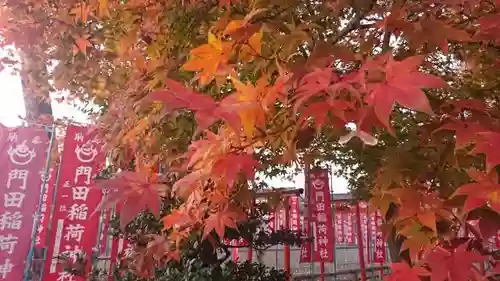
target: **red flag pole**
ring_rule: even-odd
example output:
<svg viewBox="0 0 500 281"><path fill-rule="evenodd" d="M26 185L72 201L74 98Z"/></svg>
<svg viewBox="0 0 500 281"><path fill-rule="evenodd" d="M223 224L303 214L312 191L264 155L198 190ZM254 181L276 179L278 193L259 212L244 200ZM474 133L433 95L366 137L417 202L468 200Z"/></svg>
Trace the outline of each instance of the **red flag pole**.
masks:
<svg viewBox="0 0 500 281"><path fill-rule="evenodd" d="M364 257L364 251L362 234L361 219L359 203L357 201L356 206L356 221L357 233L358 247L359 263L360 267L361 281L366 281L366 269Z"/></svg>
<svg viewBox="0 0 500 281"><path fill-rule="evenodd" d="M325 264L324 262L320 262L320 281L325 281Z"/></svg>
<svg viewBox="0 0 500 281"><path fill-rule="evenodd" d="M291 274L290 255L290 249L289 245L285 244L284 247L284 270L289 274L289 278L291 278ZM287 230L291 229L290 228L290 213L289 198L291 197L286 196L284 201L285 217L284 228Z"/></svg>

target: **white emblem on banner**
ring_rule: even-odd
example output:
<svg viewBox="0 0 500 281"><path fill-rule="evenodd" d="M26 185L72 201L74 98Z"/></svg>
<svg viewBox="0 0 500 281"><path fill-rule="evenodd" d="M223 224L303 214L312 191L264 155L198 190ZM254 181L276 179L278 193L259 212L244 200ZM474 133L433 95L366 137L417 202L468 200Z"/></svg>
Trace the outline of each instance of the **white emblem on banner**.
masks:
<svg viewBox="0 0 500 281"><path fill-rule="evenodd" d="M75 276L71 273L67 271L60 271L59 273L58 271L58 276L56 281L74 281L73 277Z"/></svg>
<svg viewBox="0 0 500 281"><path fill-rule="evenodd" d="M13 264L9 261L11 260L7 258L6 260L5 258L5 263L1 265L0 266L0 276L3 278L1 279L6 279L7 275L11 272L13 268Z"/></svg>
<svg viewBox="0 0 500 281"><path fill-rule="evenodd" d="M72 188L72 196L73 200L79 200L86 201L89 191L89 187L85 186L76 186Z"/></svg>
<svg viewBox="0 0 500 281"><path fill-rule="evenodd" d="M97 155L98 153L97 149L94 146L91 141L87 141L85 144L81 145L77 145L75 149L76 156L79 161L83 163L88 163L93 161Z"/></svg>
<svg viewBox="0 0 500 281"><path fill-rule="evenodd" d="M19 165L25 165L30 163L36 156L35 150L33 149L30 150L28 146L26 145L26 141L21 142L23 143L17 145L13 148L12 146L9 148L8 153L10 159L12 163Z"/></svg>
<svg viewBox="0 0 500 281"><path fill-rule="evenodd" d="M16 142L18 140L18 136L17 132L9 132L8 137L8 141L12 142Z"/></svg>
<svg viewBox="0 0 500 281"><path fill-rule="evenodd" d="M19 230L21 227L23 215L18 211L17 211L13 213L8 211L0 215L0 230L10 229L15 230Z"/></svg>
<svg viewBox="0 0 500 281"><path fill-rule="evenodd" d="M65 251L62 253L74 262L76 262L78 258L82 256L83 254L83 253L79 245L70 246L72 245L66 245L65 247Z"/></svg>
<svg viewBox="0 0 500 281"><path fill-rule="evenodd" d="M23 201L25 197L25 194L21 192L12 192L4 194L4 207L12 207L21 208L23 204Z"/></svg>
<svg viewBox="0 0 500 281"><path fill-rule="evenodd" d="M70 220L86 220L88 215L88 207L84 204L79 205L77 204L73 204L70 209L67 216Z"/></svg>
<svg viewBox="0 0 500 281"><path fill-rule="evenodd" d="M10 171L8 175L7 185L7 189L10 189L12 182L12 180L19 180L23 183L18 187L21 189L25 190L26 188L29 170L24 170L14 169Z"/></svg>
<svg viewBox="0 0 500 281"><path fill-rule="evenodd" d="M84 138L83 133L79 132L77 132L76 134L75 132L74 139L76 141L82 142Z"/></svg>
<svg viewBox="0 0 500 281"><path fill-rule="evenodd" d="M12 254L14 251L15 245L16 245L18 241L18 237L17 237L10 234L6 236L2 235L0 235L0 250L9 254Z"/></svg>
<svg viewBox="0 0 500 281"><path fill-rule="evenodd" d="M41 138L40 140L40 136L35 136L32 140L32 144L38 145L38 144L42 143Z"/></svg>
<svg viewBox="0 0 500 281"><path fill-rule="evenodd" d="M74 182L77 183L78 183L78 179L80 176L84 176L86 177L84 181L86 184L90 184L91 177L92 173L92 167L85 166L81 166L76 168Z"/></svg>
<svg viewBox="0 0 500 281"><path fill-rule="evenodd" d="M46 177L46 181L50 181L51 177L52 177L53 169L54 168L50 168L45 178L45 172L46 171L42 170L39 172L42 182L43 182Z"/></svg>
<svg viewBox="0 0 500 281"><path fill-rule="evenodd" d="M71 239L73 239L77 241L77 242L81 242L82 236L84 232L85 229L83 225L77 224L75 225L71 224L66 227L66 229L65 240L68 241Z"/></svg>

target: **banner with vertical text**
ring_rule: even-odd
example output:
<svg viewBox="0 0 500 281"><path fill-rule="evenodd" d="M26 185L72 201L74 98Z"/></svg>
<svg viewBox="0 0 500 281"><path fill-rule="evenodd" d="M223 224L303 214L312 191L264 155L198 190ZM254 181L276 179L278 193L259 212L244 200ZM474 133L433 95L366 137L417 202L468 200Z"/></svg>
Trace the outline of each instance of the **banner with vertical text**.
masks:
<svg viewBox="0 0 500 281"><path fill-rule="evenodd" d="M34 219L40 199L43 173L39 173L44 170L49 147L49 141L47 131L37 128L21 127L19 128L3 128L0 138L0 177L1 185L0 224L0 280L23 280L25 265L32 242Z"/></svg>
<svg viewBox="0 0 500 281"><path fill-rule="evenodd" d="M45 266L44 281L79 280L84 279L64 270L61 259L69 263L77 263L82 258L87 258L87 263L85 269L88 273L93 248L96 243L99 219L99 215L90 216L101 200L103 192L99 189L91 189L90 187L93 183L93 179L100 171L104 165L105 155L102 149L103 143L98 137L96 131L89 127L83 127L70 125L67 129L63 148L56 201L52 223L52 229L50 237L50 245Z"/></svg>
<svg viewBox="0 0 500 281"><path fill-rule="evenodd" d="M301 248L300 261L302 263L313 261L318 262L333 262L334 257L333 224L332 220L331 199L329 181L329 174L327 169L318 169L310 172L308 176L309 181L306 185L308 189L308 199L309 217L304 230L305 234L312 237L314 241L304 243Z"/></svg>

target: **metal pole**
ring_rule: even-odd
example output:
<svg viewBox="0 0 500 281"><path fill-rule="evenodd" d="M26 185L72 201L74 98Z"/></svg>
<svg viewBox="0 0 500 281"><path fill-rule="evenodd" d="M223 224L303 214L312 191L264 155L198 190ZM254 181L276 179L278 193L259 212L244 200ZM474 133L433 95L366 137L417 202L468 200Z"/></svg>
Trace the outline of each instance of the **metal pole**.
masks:
<svg viewBox="0 0 500 281"><path fill-rule="evenodd" d="M362 234L361 220L359 219L361 218L360 211L359 203L357 201L356 204L355 208L356 214L356 226L357 230L358 250L360 268L361 272L360 273L361 277L361 281L366 281L366 267L364 257L363 239Z"/></svg>
<svg viewBox="0 0 500 281"><path fill-rule="evenodd" d="M312 237L313 231L313 226L314 228L311 211L312 193L310 189L309 181L309 176L310 170L311 160L309 155L305 154L304 157L304 168L305 188L306 196L308 199L306 211L307 211L307 216L309 228L309 236ZM310 246L310 256L311 280L314 281L314 276L315 272L314 267L314 255L313 241L309 242Z"/></svg>
<svg viewBox="0 0 500 281"><path fill-rule="evenodd" d="M290 247L287 243L284 246L284 270L289 274L288 277L291 278L291 274L290 255ZM289 230L290 228L290 210L289 201L290 197L286 196L284 200L285 218L284 226L285 230Z"/></svg>
<svg viewBox="0 0 500 281"><path fill-rule="evenodd" d="M44 171L40 196L36 213L35 214L31 245L29 251L24 273L24 281L28 281L30 276L30 271L33 259L36 242L36 236L40 221L40 217L43 200L43 196L48 180L48 174L50 170L50 165L52 152L52 148L54 143L55 137L55 126L54 123L51 127L51 133L49 145Z"/></svg>
<svg viewBox="0 0 500 281"><path fill-rule="evenodd" d="M334 269L333 267L334 276L334 280L337 280L337 275L335 274L337 271L337 258L336 245L337 241L336 240L337 226L335 222L336 222L336 209L337 203L336 205L333 189L333 171L334 170L330 169L331 175L330 182L330 186L332 191L331 202L333 203L332 210L333 238L333 250L334 256L333 263Z"/></svg>

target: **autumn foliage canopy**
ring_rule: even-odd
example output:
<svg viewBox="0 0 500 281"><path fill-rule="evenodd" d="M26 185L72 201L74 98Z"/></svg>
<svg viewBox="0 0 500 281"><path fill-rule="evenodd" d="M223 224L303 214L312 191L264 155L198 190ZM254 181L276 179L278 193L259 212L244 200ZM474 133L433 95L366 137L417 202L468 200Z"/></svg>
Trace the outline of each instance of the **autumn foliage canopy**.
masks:
<svg viewBox="0 0 500 281"><path fill-rule="evenodd" d="M357 196L370 198L371 205L385 216L387 234L400 242L400 260L392 265L390 280L421 280L444 281L485 280L500 272L499 253L486 250L482 243L500 230L500 78L500 0L330 0L310 1L288 0L3 0L0 18L2 47L16 49L14 54L4 53L3 66L21 70L26 88L40 99L55 98L61 102L80 102L86 105L104 133L114 168L123 171L101 185L113 191L103 207L119 202L130 207L123 221L125 225L138 213L145 208L159 216L159 196L177 197L182 203L162 219L165 232L152 240L150 248L140 254L152 260L145 267L180 257L178 250L194 231L206 239L223 238L225 230L245 221L259 185L256 173L275 175L279 169L303 162L304 157L310 157L315 164L330 162L342 166ZM175 180L167 183L156 177L153 167L162 164ZM459 234L465 231L474 235L471 239Z"/></svg>

